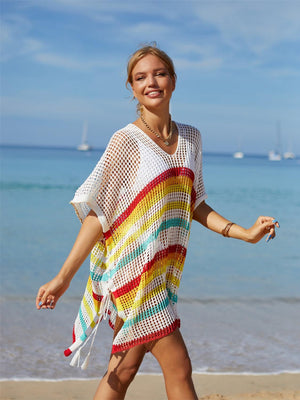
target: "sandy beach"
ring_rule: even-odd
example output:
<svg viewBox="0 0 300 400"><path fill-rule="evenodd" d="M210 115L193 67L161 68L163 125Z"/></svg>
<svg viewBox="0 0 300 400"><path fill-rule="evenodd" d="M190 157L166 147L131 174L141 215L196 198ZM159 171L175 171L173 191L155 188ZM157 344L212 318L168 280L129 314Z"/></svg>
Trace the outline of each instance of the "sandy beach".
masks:
<svg viewBox="0 0 300 400"><path fill-rule="evenodd" d="M258 375L210 375L194 374L194 380L200 400L291 400L300 400L300 374ZM75 381L70 380L66 381L54 382L44 381L1 381L1 400L80 400L91 400L98 384L98 380ZM163 378L161 375L138 375L132 384L129 390L126 398L129 400L166 400Z"/></svg>

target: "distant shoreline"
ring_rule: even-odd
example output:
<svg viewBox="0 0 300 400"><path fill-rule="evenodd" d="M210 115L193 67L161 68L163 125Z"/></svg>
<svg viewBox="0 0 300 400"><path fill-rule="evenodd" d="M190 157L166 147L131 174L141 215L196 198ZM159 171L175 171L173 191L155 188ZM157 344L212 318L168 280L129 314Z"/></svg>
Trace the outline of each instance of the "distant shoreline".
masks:
<svg viewBox="0 0 300 400"><path fill-rule="evenodd" d="M94 147L86 152L79 152L76 145L75 147L67 146L44 145L24 144L18 144L0 143L0 148L22 149L41 150L50 150L75 151L76 153L80 153L84 154L87 153L104 152L106 147ZM224 157L233 158L234 150L231 152L228 151L224 152L204 151L203 154L205 156L209 156ZM244 158L253 158L268 159L268 153L244 153ZM300 155L295 154L295 159L299 159Z"/></svg>
<svg viewBox="0 0 300 400"><path fill-rule="evenodd" d="M276 372L262 372L258 373L254 372L198 372L196 371L192 374L197 377L198 376L208 377L209 380L211 376L213 380L216 377L220 378L229 376L234 377L258 377L259 379L265 377L279 377L285 375L292 375L299 376L300 380L300 370L290 371L283 370ZM99 381L100 378L97 377L79 378L78 377L74 378L67 377L58 379L40 378L29 378L31 377L17 378L12 377L10 378L0 378L0 384L4 382L37 382L41 383L46 382L52 383L74 381L86 382L93 381ZM163 373L155 372L138 372L137 376L144 377L161 377Z"/></svg>

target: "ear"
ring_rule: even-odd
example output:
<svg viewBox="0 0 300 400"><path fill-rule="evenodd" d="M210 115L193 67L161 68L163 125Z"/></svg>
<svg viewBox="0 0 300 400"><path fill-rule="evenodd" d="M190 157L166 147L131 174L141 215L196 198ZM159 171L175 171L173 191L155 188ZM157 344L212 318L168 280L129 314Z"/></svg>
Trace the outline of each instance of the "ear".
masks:
<svg viewBox="0 0 300 400"><path fill-rule="evenodd" d="M132 92L134 99L136 97L135 92L135 91L132 84L130 85L131 87Z"/></svg>
<svg viewBox="0 0 300 400"><path fill-rule="evenodd" d="M176 77L172 76L174 77L171 77L172 81L172 91L174 91L176 87Z"/></svg>

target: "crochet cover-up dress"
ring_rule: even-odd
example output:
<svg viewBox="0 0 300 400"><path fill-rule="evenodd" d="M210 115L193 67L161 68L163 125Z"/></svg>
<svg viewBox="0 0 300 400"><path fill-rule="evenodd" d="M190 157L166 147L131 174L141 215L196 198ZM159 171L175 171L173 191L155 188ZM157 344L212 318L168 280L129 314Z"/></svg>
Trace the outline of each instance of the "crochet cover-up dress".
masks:
<svg viewBox="0 0 300 400"><path fill-rule="evenodd" d="M96 243L91 253L90 268L90 275L73 329L73 343L65 352L66 357L77 350L71 365L79 364L80 349L90 337L95 335L99 322L109 316L109 323L113 329L117 315L125 322L113 341L112 353L129 349L134 346L166 336L181 325L176 308L178 291L187 250L193 211L206 197L202 176L202 149L200 132L195 128L187 125L177 123L178 135L178 145L175 153L171 156L161 148L137 126L130 124L115 133L112 137L103 155L91 174L75 193L75 197L71 202L81 222L91 210L95 211L103 228L104 238Z"/></svg>

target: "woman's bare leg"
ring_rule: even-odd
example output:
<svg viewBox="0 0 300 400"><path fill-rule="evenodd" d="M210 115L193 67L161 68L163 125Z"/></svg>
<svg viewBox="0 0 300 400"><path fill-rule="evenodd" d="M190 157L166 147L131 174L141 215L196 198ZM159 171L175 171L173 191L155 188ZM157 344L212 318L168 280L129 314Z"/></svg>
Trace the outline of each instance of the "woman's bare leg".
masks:
<svg viewBox="0 0 300 400"><path fill-rule="evenodd" d="M93 400L124 400L129 384L131 383L135 376L144 357L146 350L143 345L138 345L127 351L115 353L111 357L107 371L100 383Z"/></svg>
<svg viewBox="0 0 300 400"><path fill-rule="evenodd" d="M102 379L94 396L94 400L122 400L124 399L129 385L134 378L140 366L146 352L146 349L144 345L139 345L125 351L112 354L109 363L107 372ZM117 316L114 338L123 324L123 321Z"/></svg>
<svg viewBox="0 0 300 400"><path fill-rule="evenodd" d="M187 349L179 329L176 329L173 333L152 343L150 350L160 364L164 376L168 400L196 400L198 399L192 379L192 368Z"/></svg>

